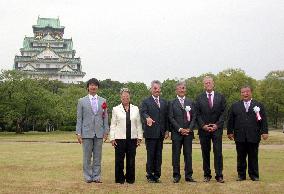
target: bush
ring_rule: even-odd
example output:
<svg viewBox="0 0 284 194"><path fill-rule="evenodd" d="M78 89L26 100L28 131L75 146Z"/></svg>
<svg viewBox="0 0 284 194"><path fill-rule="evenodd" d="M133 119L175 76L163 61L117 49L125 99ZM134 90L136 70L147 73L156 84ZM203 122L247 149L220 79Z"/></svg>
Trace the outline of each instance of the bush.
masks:
<svg viewBox="0 0 284 194"><path fill-rule="evenodd" d="M62 126L58 129L61 131L75 131L76 130L76 126L72 126L71 125L67 126Z"/></svg>

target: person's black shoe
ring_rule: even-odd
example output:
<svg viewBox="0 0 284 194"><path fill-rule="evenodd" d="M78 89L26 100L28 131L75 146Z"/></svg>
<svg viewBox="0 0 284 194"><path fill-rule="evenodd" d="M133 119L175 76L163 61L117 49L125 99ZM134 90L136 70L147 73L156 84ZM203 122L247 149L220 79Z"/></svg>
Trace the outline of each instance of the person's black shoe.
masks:
<svg viewBox="0 0 284 194"><path fill-rule="evenodd" d="M235 180L238 181L243 181L247 179L243 177L239 177Z"/></svg>
<svg viewBox="0 0 284 194"><path fill-rule="evenodd" d="M257 177L250 177L252 181L259 181L259 178Z"/></svg>
<svg viewBox="0 0 284 194"><path fill-rule="evenodd" d="M92 183L94 181L90 180L85 180L86 183Z"/></svg>
<svg viewBox="0 0 284 194"><path fill-rule="evenodd" d="M147 181L150 183L155 183L155 179L154 179L153 175L146 175Z"/></svg>
<svg viewBox="0 0 284 194"><path fill-rule="evenodd" d="M158 177L156 180L155 178L155 183L161 183L160 179Z"/></svg>
<svg viewBox="0 0 284 194"><path fill-rule="evenodd" d="M146 180L150 183L155 183L155 180L150 178L149 178Z"/></svg>
<svg viewBox="0 0 284 194"><path fill-rule="evenodd" d="M173 177L173 183L179 183L180 179L180 177Z"/></svg>
<svg viewBox="0 0 284 194"><path fill-rule="evenodd" d="M219 183L224 183L225 182L223 178L224 177L220 177L216 178L216 181Z"/></svg>
<svg viewBox="0 0 284 194"><path fill-rule="evenodd" d="M209 182L211 179L211 177L204 177L203 183L204 182Z"/></svg>
<svg viewBox="0 0 284 194"><path fill-rule="evenodd" d="M185 178L185 181L188 182L197 182L191 177L187 178Z"/></svg>

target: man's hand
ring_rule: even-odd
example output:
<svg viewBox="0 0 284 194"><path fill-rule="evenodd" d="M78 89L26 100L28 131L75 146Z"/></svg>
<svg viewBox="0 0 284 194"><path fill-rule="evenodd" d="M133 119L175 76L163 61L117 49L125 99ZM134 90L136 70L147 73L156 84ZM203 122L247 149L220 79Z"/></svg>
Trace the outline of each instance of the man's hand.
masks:
<svg viewBox="0 0 284 194"><path fill-rule="evenodd" d="M229 134L227 135L230 140L234 140L234 134Z"/></svg>
<svg viewBox="0 0 284 194"><path fill-rule="evenodd" d="M137 146L140 146L142 139L137 139Z"/></svg>
<svg viewBox="0 0 284 194"><path fill-rule="evenodd" d="M216 124L210 124L211 128L210 132L214 132L215 131L219 128L218 127Z"/></svg>
<svg viewBox="0 0 284 194"><path fill-rule="evenodd" d="M115 140L112 140L111 143L114 148L115 148L117 144Z"/></svg>
<svg viewBox="0 0 284 194"><path fill-rule="evenodd" d="M181 135L187 136L188 134L189 136L189 129L182 128L180 131Z"/></svg>
<svg viewBox="0 0 284 194"><path fill-rule="evenodd" d="M82 144L82 139L81 135L77 134L77 139L79 144Z"/></svg>
<svg viewBox="0 0 284 194"><path fill-rule="evenodd" d="M202 127L205 131L210 132L211 132L212 128L210 125L205 125Z"/></svg>
<svg viewBox="0 0 284 194"><path fill-rule="evenodd" d="M263 139L264 140L268 139L268 134L263 134L261 135Z"/></svg>
<svg viewBox="0 0 284 194"><path fill-rule="evenodd" d="M165 133L165 138L166 140L169 136L169 132L167 130Z"/></svg>
<svg viewBox="0 0 284 194"><path fill-rule="evenodd" d="M154 119L153 121L151 117L147 117L149 118L146 118L146 121L148 126L152 126L153 124L154 123L155 123Z"/></svg>
<svg viewBox="0 0 284 194"><path fill-rule="evenodd" d="M103 136L104 140L104 142L106 142L108 138L108 134L106 132Z"/></svg>

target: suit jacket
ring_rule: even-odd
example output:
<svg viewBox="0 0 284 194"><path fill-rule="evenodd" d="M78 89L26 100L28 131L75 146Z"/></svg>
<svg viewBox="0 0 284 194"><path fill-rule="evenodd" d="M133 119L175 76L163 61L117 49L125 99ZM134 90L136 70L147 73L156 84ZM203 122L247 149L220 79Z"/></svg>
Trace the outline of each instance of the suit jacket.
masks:
<svg viewBox="0 0 284 194"><path fill-rule="evenodd" d="M184 136L180 134L179 129L182 128L188 128L192 130L194 129L196 121L196 115L195 108L193 103L190 99L186 98L185 98L184 102L184 106L190 106L191 109L189 113L190 113L190 121L187 120L186 112L184 108L182 106L178 98L176 98L170 102L169 105L169 120L171 124L172 128L171 132L171 136L172 140L181 140ZM194 133L193 132L188 135L192 138L194 137Z"/></svg>
<svg viewBox="0 0 284 194"><path fill-rule="evenodd" d="M165 134L165 131L168 131L168 106L167 101L161 98L159 98L160 102L160 109L159 107L156 103L152 96L151 96L142 101L140 112L142 123L143 124L144 136L146 138L163 138ZM151 126L147 126L146 121L146 117L150 117L156 122Z"/></svg>
<svg viewBox="0 0 284 194"><path fill-rule="evenodd" d="M124 109L122 104L119 105L113 108L112 112L112 116L110 128L110 140L121 139L126 139L126 113ZM143 134L141 121L138 107L131 104L130 105L130 110L131 130L131 139L141 139L143 138Z"/></svg>
<svg viewBox="0 0 284 194"><path fill-rule="evenodd" d="M230 134L234 133L234 137L236 142L245 142L245 141L253 143L259 143L261 139L261 134L267 134L268 132L267 118L266 117L265 110L262 104L254 100L251 100L251 103L248 112L246 112L243 101L239 101L233 104L229 110L227 128L227 133ZM256 118L256 113L252 110L256 106L260 107L260 115L262 119L258 122Z"/></svg>
<svg viewBox="0 0 284 194"><path fill-rule="evenodd" d="M213 106L212 108L209 107L208 100L206 92L204 92L200 95L198 96L196 100L197 120L199 130L198 133L201 136L205 136L210 134L212 132L209 132L205 131L202 127L206 124L213 123L211 124L216 124L219 128L213 133L217 133L217 135L221 135L222 137L223 132L224 122L226 103L226 101L223 95L219 93L214 91L214 95Z"/></svg>
<svg viewBox="0 0 284 194"><path fill-rule="evenodd" d="M77 111L77 119L76 130L76 134L80 134L83 138L92 138L96 135L97 138L103 138L103 135L109 131L108 118L107 110L102 110L102 104L107 101L102 97L98 96L98 109L97 113L94 113L92 109L90 100L88 95L78 100ZM104 113L104 117L103 119L103 115Z"/></svg>

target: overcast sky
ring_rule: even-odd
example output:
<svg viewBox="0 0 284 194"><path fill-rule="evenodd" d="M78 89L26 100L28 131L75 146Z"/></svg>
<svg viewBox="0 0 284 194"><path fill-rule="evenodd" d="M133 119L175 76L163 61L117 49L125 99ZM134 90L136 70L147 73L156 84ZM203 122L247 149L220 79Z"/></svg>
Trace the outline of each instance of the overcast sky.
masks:
<svg viewBox="0 0 284 194"><path fill-rule="evenodd" d="M256 79L263 79L267 73L273 70L284 70L284 0L278 0L80 0L0 0L0 69L12 69L15 54L20 55L20 50L25 36L33 36L32 25L36 24L38 16L60 18L61 25L65 27L64 38L72 38L77 57L81 57L83 70L86 74L84 80L95 77L101 80L109 78L123 82L128 81L141 81L147 84L154 79L164 80L168 78L187 78L200 75L204 73L211 72L215 74L228 68L241 68L250 76Z"/></svg>

